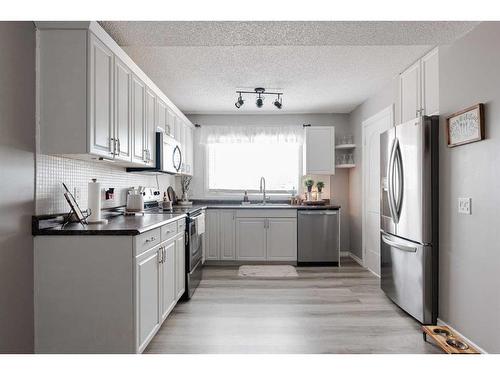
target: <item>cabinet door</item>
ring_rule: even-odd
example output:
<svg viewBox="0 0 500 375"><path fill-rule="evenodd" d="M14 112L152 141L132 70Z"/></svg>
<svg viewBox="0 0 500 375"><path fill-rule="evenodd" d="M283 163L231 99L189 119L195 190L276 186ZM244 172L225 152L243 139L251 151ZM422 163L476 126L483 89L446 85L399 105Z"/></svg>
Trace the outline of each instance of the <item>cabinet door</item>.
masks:
<svg viewBox="0 0 500 375"><path fill-rule="evenodd" d="M186 160L186 174L193 176L194 158L194 131L193 127L189 126L186 129L186 148L185 152Z"/></svg>
<svg viewBox="0 0 500 375"><path fill-rule="evenodd" d="M206 229L205 233L206 245L206 249L205 256L207 260L220 260L219 243L219 210L213 210L211 209L206 211Z"/></svg>
<svg viewBox="0 0 500 375"><path fill-rule="evenodd" d="M173 110L168 107L167 108L167 131L171 136L175 137L175 114L174 114Z"/></svg>
<svg viewBox="0 0 500 375"><path fill-rule="evenodd" d="M435 115L439 113L439 59L438 50L437 48L422 58L421 68L422 66L422 99L423 115Z"/></svg>
<svg viewBox="0 0 500 375"><path fill-rule="evenodd" d="M90 134L89 153L111 158L114 156L113 121L113 54L94 34L89 33L89 95L90 104L89 109Z"/></svg>
<svg viewBox="0 0 500 375"><path fill-rule="evenodd" d="M219 218L220 228L220 260L235 260L235 210L221 210Z"/></svg>
<svg viewBox="0 0 500 375"><path fill-rule="evenodd" d="M317 126L315 127L305 127L305 142L303 152L303 162L304 166L303 170L303 174L326 174L330 175L335 173L335 127L330 127Z"/></svg>
<svg viewBox="0 0 500 375"><path fill-rule="evenodd" d="M297 261L297 222L295 218L269 218L267 224L268 229L267 232L267 260L286 261Z"/></svg>
<svg viewBox="0 0 500 375"><path fill-rule="evenodd" d="M413 119L419 116L419 111L421 108L421 94L420 87L421 83L420 72L420 61L418 61L401 74L399 78L400 102L400 109L401 123L403 123Z"/></svg>
<svg viewBox="0 0 500 375"><path fill-rule="evenodd" d="M176 293L175 289L176 281L175 275L176 271L175 256L175 240L172 240L164 244L164 252L163 250L164 258L162 264L162 291L161 312L162 322L167 317L175 305L176 299Z"/></svg>
<svg viewBox="0 0 500 375"><path fill-rule="evenodd" d="M145 142L145 86L143 82L138 79L134 74L132 77L132 120L133 124L132 149L132 161L138 163L145 163L145 153L144 151L146 147Z"/></svg>
<svg viewBox="0 0 500 375"><path fill-rule="evenodd" d="M146 88L146 117L145 134L144 138L145 140L145 144L146 164L149 166L155 166L155 148L156 150L155 143L156 142L155 135L156 131L155 120L156 100L156 96L153 92Z"/></svg>
<svg viewBox="0 0 500 375"><path fill-rule="evenodd" d="M266 260L266 218L236 218L236 260Z"/></svg>
<svg viewBox="0 0 500 375"><path fill-rule="evenodd" d="M115 75L114 79L115 83L115 89L114 93L115 103L115 110L114 121L115 119L114 136L116 143L115 158L126 161L132 161L131 140L132 129L131 108L131 79L132 73L122 61L115 57Z"/></svg>
<svg viewBox="0 0 500 375"><path fill-rule="evenodd" d="M137 338L138 351L141 352L158 329L160 324L160 287L161 283L160 276L160 250L158 246L147 251L136 258L136 284Z"/></svg>
<svg viewBox="0 0 500 375"><path fill-rule="evenodd" d="M185 254L185 238L184 233L176 238L176 243L175 247L176 257L176 300L180 299L184 293L185 289L185 279L186 275L185 260L186 255Z"/></svg>
<svg viewBox="0 0 500 375"><path fill-rule="evenodd" d="M181 126L182 122L180 118L175 114L174 115L174 138L178 141L180 142L181 140Z"/></svg>
<svg viewBox="0 0 500 375"><path fill-rule="evenodd" d="M157 127L158 127L162 128L165 132L167 129L167 106L162 100L158 98L157 101L157 112L156 121ZM167 133L169 133L168 130Z"/></svg>

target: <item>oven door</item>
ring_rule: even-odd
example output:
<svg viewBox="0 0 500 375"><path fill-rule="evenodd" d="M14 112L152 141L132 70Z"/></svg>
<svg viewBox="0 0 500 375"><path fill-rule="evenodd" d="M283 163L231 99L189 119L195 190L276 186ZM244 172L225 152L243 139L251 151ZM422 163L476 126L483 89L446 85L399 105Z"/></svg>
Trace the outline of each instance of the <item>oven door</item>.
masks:
<svg viewBox="0 0 500 375"><path fill-rule="evenodd" d="M197 220L198 217L206 215L203 213L198 214L189 218L188 229L187 238L188 236L187 253L187 258L188 272L191 272L196 265L201 261L202 257L203 247L202 234L199 234Z"/></svg>

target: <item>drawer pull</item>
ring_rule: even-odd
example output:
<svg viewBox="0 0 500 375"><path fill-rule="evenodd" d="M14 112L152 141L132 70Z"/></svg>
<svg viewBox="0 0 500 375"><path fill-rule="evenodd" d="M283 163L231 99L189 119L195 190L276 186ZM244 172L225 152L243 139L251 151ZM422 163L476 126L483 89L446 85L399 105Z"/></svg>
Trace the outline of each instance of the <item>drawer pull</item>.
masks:
<svg viewBox="0 0 500 375"><path fill-rule="evenodd" d="M146 239L145 241L146 243L153 242L157 239L154 237L149 238L151 239Z"/></svg>

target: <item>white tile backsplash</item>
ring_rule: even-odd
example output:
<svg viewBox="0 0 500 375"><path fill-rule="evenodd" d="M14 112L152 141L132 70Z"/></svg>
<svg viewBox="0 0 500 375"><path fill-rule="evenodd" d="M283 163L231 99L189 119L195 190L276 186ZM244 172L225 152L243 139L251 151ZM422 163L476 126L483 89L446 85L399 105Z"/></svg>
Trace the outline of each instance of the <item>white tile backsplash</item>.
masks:
<svg viewBox="0 0 500 375"><path fill-rule="evenodd" d="M102 189L115 188L115 196L113 200L105 201L103 192L102 208L121 206L126 204L126 193L129 187L141 185L156 187L157 183L155 175L135 173L127 173L124 168L105 162L94 162L70 159L51 155L37 154L36 163L36 215L68 212L69 207L63 195L62 181L66 184L73 194L76 186L80 191L80 197L78 203L83 211L87 208L87 184L92 178L96 178L101 184ZM175 177L170 175L158 175L159 190L165 191L169 185L175 186Z"/></svg>

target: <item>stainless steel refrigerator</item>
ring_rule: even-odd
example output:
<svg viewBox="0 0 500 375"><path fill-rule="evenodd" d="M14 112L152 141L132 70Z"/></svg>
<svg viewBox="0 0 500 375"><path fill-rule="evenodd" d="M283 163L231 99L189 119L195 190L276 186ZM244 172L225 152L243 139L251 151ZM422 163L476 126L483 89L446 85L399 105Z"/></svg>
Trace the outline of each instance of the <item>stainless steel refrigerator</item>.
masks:
<svg viewBox="0 0 500 375"><path fill-rule="evenodd" d="M438 299L438 136L439 120L438 116L424 116L396 126L380 135L381 204L380 208L381 242L381 288L391 300L423 324L435 324L437 319Z"/></svg>

